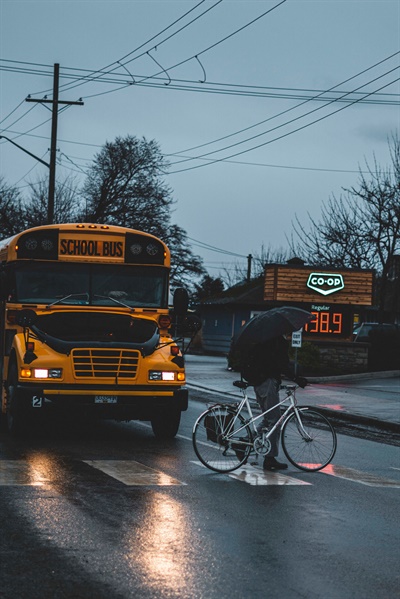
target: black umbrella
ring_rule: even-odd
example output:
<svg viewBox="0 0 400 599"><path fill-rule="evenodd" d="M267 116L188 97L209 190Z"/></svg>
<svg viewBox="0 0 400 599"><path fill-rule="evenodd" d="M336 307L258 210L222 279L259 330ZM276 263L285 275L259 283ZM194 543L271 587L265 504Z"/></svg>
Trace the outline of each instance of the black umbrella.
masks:
<svg viewBox="0 0 400 599"><path fill-rule="evenodd" d="M314 315L309 312L298 308L287 306L274 308L264 312L251 319L240 331L234 343L234 350L241 350L258 343L263 343L273 338L299 330L307 323L314 319Z"/></svg>

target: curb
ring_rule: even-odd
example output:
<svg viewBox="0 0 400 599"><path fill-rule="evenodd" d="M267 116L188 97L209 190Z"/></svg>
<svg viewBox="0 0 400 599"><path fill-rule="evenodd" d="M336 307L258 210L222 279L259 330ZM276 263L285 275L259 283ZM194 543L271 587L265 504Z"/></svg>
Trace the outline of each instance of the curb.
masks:
<svg viewBox="0 0 400 599"><path fill-rule="evenodd" d="M304 377L311 383L335 382L340 381L352 381L373 379L377 377L382 378L393 378L400 377L400 370L394 370L390 371L383 371L363 373L358 373L343 375L339 375L315 377Z"/></svg>
<svg viewBox="0 0 400 599"><path fill-rule="evenodd" d="M400 424L395 422L387 421L383 421L373 417L357 415L347 412L341 412L317 406L314 406L316 410L321 412L332 420L338 420L365 427L371 427L378 430L400 434Z"/></svg>
<svg viewBox="0 0 400 599"><path fill-rule="evenodd" d="M373 417L358 415L349 412L332 410L328 408L324 408L319 406L313 406L313 408L325 415L331 419L365 427L371 427L378 430L400 434L400 423L385 421ZM214 389L197 384L187 383L188 388L197 389L197 390L220 395L237 400L240 399L240 394ZM255 402L255 399L249 398L251 401ZM390 371L397 373L399 371ZM396 373L392 376L398 376ZM311 382L311 378L307 379Z"/></svg>

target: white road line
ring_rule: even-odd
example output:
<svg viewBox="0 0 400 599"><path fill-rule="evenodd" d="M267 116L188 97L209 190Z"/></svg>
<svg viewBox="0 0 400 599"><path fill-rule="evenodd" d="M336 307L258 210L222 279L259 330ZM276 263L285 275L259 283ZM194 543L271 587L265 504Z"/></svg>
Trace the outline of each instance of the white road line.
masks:
<svg viewBox="0 0 400 599"><path fill-rule="evenodd" d="M169 486L174 486L185 485L186 483L177 480L161 471L155 470L133 460L81 460L85 463L92 467L97 469L128 486L141 486L146 485Z"/></svg>
<svg viewBox="0 0 400 599"><path fill-rule="evenodd" d="M252 485L252 486L295 485L299 486L304 485L311 485L311 483L276 472L268 472L263 470L259 467L247 464L234 471L226 473L230 478ZM206 468L200 461L191 461L195 464ZM210 473L214 471L209 470Z"/></svg>
<svg viewBox="0 0 400 599"><path fill-rule="evenodd" d="M38 487L42 486L50 480L40 471L40 464L36 466L24 460L0 460L0 486L34 486Z"/></svg>
<svg viewBox="0 0 400 599"><path fill-rule="evenodd" d="M396 480L388 479L353 469L331 464L319 472L329 475L361 484L374 487L383 487L400 488L400 481Z"/></svg>

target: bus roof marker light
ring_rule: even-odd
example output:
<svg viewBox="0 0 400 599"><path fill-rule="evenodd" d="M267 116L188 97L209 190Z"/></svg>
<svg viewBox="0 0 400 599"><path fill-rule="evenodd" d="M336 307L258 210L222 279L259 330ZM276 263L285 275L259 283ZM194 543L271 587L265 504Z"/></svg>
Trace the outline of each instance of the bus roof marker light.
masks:
<svg viewBox="0 0 400 599"><path fill-rule="evenodd" d="M138 255L142 253L143 249L141 245L137 243L136 244L132 244L130 247L130 250L133 255Z"/></svg>
<svg viewBox="0 0 400 599"><path fill-rule="evenodd" d="M147 253L151 256L154 256L158 254L158 248L155 244L151 243L149 243L146 248Z"/></svg>
<svg viewBox="0 0 400 599"><path fill-rule="evenodd" d="M31 237L28 237L25 242L25 246L27 250L32 251L37 249L37 241L35 238Z"/></svg>
<svg viewBox="0 0 400 599"><path fill-rule="evenodd" d="M41 246L44 251L49 251L53 250L54 246L54 244L52 240L48 239L44 239L41 243Z"/></svg>

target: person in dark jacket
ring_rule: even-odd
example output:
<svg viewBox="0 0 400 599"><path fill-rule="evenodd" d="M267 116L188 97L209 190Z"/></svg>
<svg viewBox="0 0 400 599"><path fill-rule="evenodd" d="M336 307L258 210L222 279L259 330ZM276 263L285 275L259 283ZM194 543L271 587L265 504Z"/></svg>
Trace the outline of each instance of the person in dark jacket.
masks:
<svg viewBox="0 0 400 599"><path fill-rule="evenodd" d="M249 366L251 373L242 373L243 377L254 386L257 401L262 411L266 410L276 405L279 401L279 389L281 382L281 375L286 374L291 378L289 355L289 344L285 337L280 336L253 347L249 361ZM270 471L287 469L287 464L280 462L276 459L279 452L280 428L279 426L269 438L272 447L264 459L263 468ZM278 406L266 414L257 428L260 435L265 428L270 429L280 418L280 407Z"/></svg>

